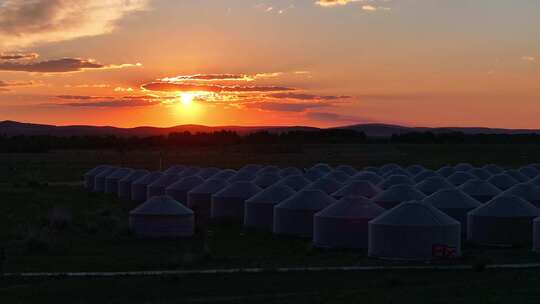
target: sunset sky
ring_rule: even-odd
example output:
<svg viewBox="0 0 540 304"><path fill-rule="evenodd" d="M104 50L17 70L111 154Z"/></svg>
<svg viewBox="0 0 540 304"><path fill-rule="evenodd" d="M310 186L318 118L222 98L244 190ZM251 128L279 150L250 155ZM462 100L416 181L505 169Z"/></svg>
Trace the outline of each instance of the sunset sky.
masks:
<svg viewBox="0 0 540 304"><path fill-rule="evenodd" d="M322 127L376 122L417 126L477 126L515 128L540 128L540 1L535 0L219 0L0 0L0 119L61 125L84 124L129 127L148 125L163 127L184 124L227 125L309 125Z"/></svg>

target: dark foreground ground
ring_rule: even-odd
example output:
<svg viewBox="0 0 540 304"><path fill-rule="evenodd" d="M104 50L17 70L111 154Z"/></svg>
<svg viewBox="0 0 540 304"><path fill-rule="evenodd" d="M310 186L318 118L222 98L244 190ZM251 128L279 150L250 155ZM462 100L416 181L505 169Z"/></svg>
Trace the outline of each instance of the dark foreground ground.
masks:
<svg viewBox="0 0 540 304"><path fill-rule="evenodd" d="M121 152L109 151L61 151L45 154L0 154L0 233L1 263L4 272L173 270L246 267L323 266L406 265L419 263L382 261L368 258L363 251L324 251L312 247L310 240L276 237L269 233L243 230L238 224L213 225L206 239L200 236L182 241L136 239L129 233L127 215L132 206L108 195L86 193L80 186L61 184L79 181L84 172L97 164L104 163L156 170L174 163L237 168L247 163L306 166L319 162L334 164L351 164L357 167L394 162L406 165L417 163L433 168L465 161L478 165L492 163L512 167L540 161L540 145L399 145L335 145L331 146L306 146L293 151L282 147L231 147L219 149L187 149L163 152L157 151ZM81 303L171 303L175 302L270 303L347 303L364 302L401 303L498 303L508 300L523 303L539 303L539 270L479 271L484 264L540 262L540 256L531 252L529 248L484 248L464 243L464 256L460 260L433 264L465 264L474 266L478 271L410 271L346 273L330 272L321 273L200 275L135 278L85 278L27 279L5 278L0 281L0 303L70 302Z"/></svg>
<svg viewBox="0 0 540 304"><path fill-rule="evenodd" d="M50 279L13 279L0 281L0 302L5 303L252 303L450 303L456 304L467 303L538 303L540 296L540 273L536 270L521 270L519 271L486 271L482 272L462 271L410 271L346 273L334 272L319 273L210 275L161 277L70 279L66 278Z"/></svg>

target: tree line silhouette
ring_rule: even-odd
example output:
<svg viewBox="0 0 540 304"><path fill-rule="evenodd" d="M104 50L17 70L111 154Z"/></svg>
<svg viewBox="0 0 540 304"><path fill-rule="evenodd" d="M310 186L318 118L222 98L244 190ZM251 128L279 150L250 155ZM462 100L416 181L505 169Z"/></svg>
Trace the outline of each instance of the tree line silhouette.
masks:
<svg viewBox="0 0 540 304"><path fill-rule="evenodd" d="M328 129L313 131L292 131L280 133L273 133L265 131L242 135L232 131L220 131L209 133L192 133L188 132L172 133L166 136L132 137L106 136L73 136L69 137L49 136L12 136L0 135L0 152L9 153L32 153L47 152L53 150L74 150L105 149L128 150L163 149L241 145L252 145L256 146L273 145L291 145L300 146L306 144L367 144L371 143L388 144L540 144L540 134L467 134L459 132L443 133L421 132L398 134L386 138L376 137L368 137L365 133L347 129Z"/></svg>

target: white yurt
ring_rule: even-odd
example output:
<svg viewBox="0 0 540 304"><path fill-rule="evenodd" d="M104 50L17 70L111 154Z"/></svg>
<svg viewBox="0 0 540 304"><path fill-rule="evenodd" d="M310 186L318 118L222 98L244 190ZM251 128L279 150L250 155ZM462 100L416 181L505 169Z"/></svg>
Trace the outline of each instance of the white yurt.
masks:
<svg viewBox="0 0 540 304"><path fill-rule="evenodd" d="M263 190L247 200L246 200L245 205L244 226L246 227L255 228L268 231L272 231L273 227L274 211L274 206L280 203L296 194L296 191L285 185L274 185Z"/></svg>
<svg viewBox="0 0 540 304"><path fill-rule="evenodd" d="M364 167L362 171L372 172L378 174L379 174L379 168L375 166L366 166L368 167Z"/></svg>
<svg viewBox="0 0 540 304"><path fill-rule="evenodd" d="M332 171L333 169L331 166L325 163L318 163L310 168L318 171L322 173L323 175Z"/></svg>
<svg viewBox="0 0 540 304"><path fill-rule="evenodd" d="M537 218L533 220L533 251L537 253L540 253L540 217Z"/></svg>
<svg viewBox="0 0 540 304"><path fill-rule="evenodd" d="M214 175L213 177L212 175L212 179L221 179L226 180L230 178L236 174L237 172L231 169L224 169L226 170L222 170Z"/></svg>
<svg viewBox="0 0 540 304"><path fill-rule="evenodd" d="M393 170L398 169L402 169L402 167L394 163L390 163L384 165L379 168L378 172L380 175L384 175Z"/></svg>
<svg viewBox="0 0 540 304"><path fill-rule="evenodd" d="M106 165L100 165L90 170L84 174L84 185L87 190L92 191L94 190L94 184L96 175L97 175L106 169L110 168L112 166Z"/></svg>
<svg viewBox="0 0 540 304"><path fill-rule="evenodd" d="M370 171L361 171L352 177L351 176L351 180L365 180L370 182L374 185L376 185L380 183L384 180L382 177L375 173Z"/></svg>
<svg viewBox="0 0 540 304"><path fill-rule="evenodd" d="M269 174L279 174L281 170L279 167L273 165L269 165L264 167L256 173L258 174L256 175Z"/></svg>
<svg viewBox="0 0 540 304"><path fill-rule="evenodd" d="M187 168L187 166L181 165L174 165L163 171L163 173L168 175L173 174L178 174L180 173Z"/></svg>
<svg viewBox="0 0 540 304"><path fill-rule="evenodd" d="M538 207L540 206L540 186L530 183L522 183L514 186L503 193L505 195L514 195L519 197Z"/></svg>
<svg viewBox="0 0 540 304"><path fill-rule="evenodd" d="M364 197L346 197L318 212L314 216L314 221L313 242L315 246L326 248L351 248L355 249L368 247L368 241L369 237L368 228L368 222L385 212L386 210Z"/></svg>
<svg viewBox="0 0 540 304"><path fill-rule="evenodd" d="M384 190L396 185L406 184L409 185L414 185L415 183L411 178L405 175L393 175L389 176L376 186Z"/></svg>
<svg viewBox="0 0 540 304"><path fill-rule="evenodd" d="M262 166L264 165L256 164L248 164L246 165L245 165L238 170L238 172L249 173L254 175L255 174L264 167Z"/></svg>
<svg viewBox="0 0 540 304"><path fill-rule="evenodd" d="M165 195L165 189L172 184L181 179L182 178L178 175L174 174L170 174L170 175L165 174L147 186L147 198L151 198L152 196Z"/></svg>
<svg viewBox="0 0 540 304"><path fill-rule="evenodd" d="M211 208L211 201L212 195L220 191L228 185L226 181L222 179L211 178L207 180L203 183L196 187L190 190L187 195L187 203L188 207L194 211L196 219L197 224L204 224L210 218Z"/></svg>
<svg viewBox="0 0 540 304"><path fill-rule="evenodd" d="M276 173L266 173L260 174L259 172L253 181L255 184L261 188L267 188L281 180L281 177Z"/></svg>
<svg viewBox="0 0 540 304"><path fill-rule="evenodd" d="M445 178L441 177L431 177L422 181L415 186L416 188L426 195L430 195L440 190L448 188L454 188L454 186L448 182Z"/></svg>
<svg viewBox="0 0 540 304"><path fill-rule="evenodd" d="M326 174L326 172L322 172L316 169L313 168L307 169L303 176L311 181L314 181L322 177Z"/></svg>
<svg viewBox="0 0 540 304"><path fill-rule="evenodd" d="M482 168L488 171L493 175L499 174L504 172L504 171L500 166L493 164L488 164L482 167Z"/></svg>
<svg viewBox="0 0 540 304"><path fill-rule="evenodd" d="M118 187L119 181L133 172L133 169L127 168L119 168L111 174L106 177L105 182L105 193L111 194L118 195Z"/></svg>
<svg viewBox="0 0 540 304"><path fill-rule="evenodd" d="M461 223L461 230L462 234L466 234L467 230L467 213L481 206L481 203L460 190L455 188L443 189L427 197L423 201L424 203L428 203L445 213L456 220Z"/></svg>
<svg viewBox="0 0 540 304"><path fill-rule="evenodd" d="M406 170L402 168L395 168L397 169L393 169L382 174L382 176L386 178L387 177L394 175L402 175L410 177L412 177L412 175Z"/></svg>
<svg viewBox="0 0 540 304"><path fill-rule="evenodd" d="M239 181L228 185L223 189L213 195L211 201L211 218L221 221L224 220L228 221L229 220L243 222L244 215L245 201L261 191L262 189L252 182L246 181Z"/></svg>
<svg viewBox="0 0 540 304"><path fill-rule="evenodd" d="M178 175L180 179L187 177L193 176L198 174L199 173L201 169L197 167L188 167L181 172L176 175Z"/></svg>
<svg viewBox="0 0 540 304"><path fill-rule="evenodd" d="M302 175L303 173L303 171L295 167L289 167L282 169L279 173L279 175L282 177L286 177L294 175Z"/></svg>
<svg viewBox="0 0 540 304"><path fill-rule="evenodd" d="M431 205L415 201L403 203L369 222L369 242L368 255L371 257L412 260L426 260L456 258L461 256L461 227L460 223Z"/></svg>
<svg viewBox="0 0 540 304"><path fill-rule="evenodd" d="M412 176L414 176L426 170L426 168L425 167L421 165L415 164L416 165L411 165L406 168L407 172Z"/></svg>
<svg viewBox="0 0 540 304"><path fill-rule="evenodd" d="M194 212L168 196L154 196L138 207L129 213L129 223L130 229L136 236L148 238L168 238L189 237L193 235L194 231Z"/></svg>
<svg viewBox="0 0 540 304"><path fill-rule="evenodd" d="M189 191L198 186L204 183L204 179L202 177L196 176L190 176L183 178L172 184L168 186L165 190L166 195L170 196L179 202L188 207L187 199L188 200L187 195Z"/></svg>
<svg viewBox="0 0 540 304"><path fill-rule="evenodd" d="M486 181L477 179L466 181L463 185L459 186L459 189L482 203L484 203L492 199L496 196L503 192L493 185Z"/></svg>
<svg viewBox="0 0 540 304"><path fill-rule="evenodd" d="M455 166L454 167L457 172L467 172L473 169L475 167L468 163L460 163Z"/></svg>
<svg viewBox="0 0 540 304"><path fill-rule="evenodd" d="M504 173L500 173L492 176L487 181L501 190L504 191L516 185L520 183L515 179L509 175Z"/></svg>
<svg viewBox="0 0 540 304"><path fill-rule="evenodd" d="M123 178L118 182L118 197L127 200L131 200L131 190L133 182L134 182L142 177L147 175L150 172L147 170L141 169L139 170L135 170L130 174Z"/></svg>
<svg viewBox="0 0 540 304"><path fill-rule="evenodd" d="M529 244L532 240L533 222L534 218L540 216L540 210L530 203L516 196L504 195L500 195L495 198L486 204L468 213L468 229L467 236L468 240L481 244L498 245L514 245Z"/></svg>
<svg viewBox="0 0 540 304"><path fill-rule="evenodd" d="M356 174L357 172L357 170L353 167L349 165L340 165L336 167L335 170L340 171L342 171L346 173L350 176L352 176Z"/></svg>
<svg viewBox="0 0 540 304"><path fill-rule="evenodd" d="M220 172L220 169L213 167L207 167L205 168L200 169L200 171L196 175L206 180L213 177L213 176L219 172Z"/></svg>
<svg viewBox="0 0 540 304"><path fill-rule="evenodd" d="M152 172L147 174L132 182L131 191L131 200L135 202L143 202L147 200L148 190L148 186L163 176L164 174L160 172Z"/></svg>
<svg viewBox="0 0 540 304"><path fill-rule="evenodd" d="M107 168L106 168L97 174L95 175L94 184L94 192L102 192L102 194L105 190L105 182L107 177L115 172L115 171L120 168L111 166Z"/></svg>
<svg viewBox="0 0 540 304"><path fill-rule="evenodd" d="M356 197L361 196L365 197L369 199L379 194L382 190L372 184L369 181L360 180L356 181L352 181L348 183L332 194L331 196L338 200L342 198L352 196Z"/></svg>
<svg viewBox="0 0 540 304"><path fill-rule="evenodd" d="M460 171L458 171L448 177L447 176L447 181L454 185L455 186L459 186L467 182L467 181L476 179L476 177L466 172Z"/></svg>
<svg viewBox="0 0 540 304"><path fill-rule="evenodd" d="M524 175L531 179L534 178L535 178L540 175L540 171L535 168L531 166L524 166L519 169L519 172Z"/></svg>
<svg viewBox="0 0 540 304"><path fill-rule="evenodd" d="M334 179L330 177L323 177L305 187L305 189L312 190L320 190L324 192L329 195L333 193L343 186L343 185Z"/></svg>
<svg viewBox="0 0 540 304"><path fill-rule="evenodd" d="M323 209L336 202L333 198L329 196L321 190L301 190L301 191L277 205L274 206L274 216L273 233L281 235L288 235L307 238L312 238L313 234L313 219L315 213Z"/></svg>
<svg viewBox="0 0 540 304"><path fill-rule="evenodd" d="M522 183L530 181L530 178L523 174L519 171L514 169L508 169L510 170L506 170L505 173L511 176L519 182Z"/></svg>
<svg viewBox="0 0 540 304"><path fill-rule="evenodd" d="M435 171L435 172L441 176L446 177L448 177L456 172L455 168L451 166L446 165L448 166L444 166Z"/></svg>
<svg viewBox="0 0 540 304"><path fill-rule="evenodd" d="M482 180L486 180L490 178L492 175L490 172L485 169L479 168L474 168L469 171L468 172L468 173L473 175L477 178Z"/></svg>
<svg viewBox="0 0 540 304"><path fill-rule="evenodd" d="M435 177L442 177L438 173L432 170L424 170L416 175L412 178L415 183L418 183L423 181L428 178Z"/></svg>
<svg viewBox="0 0 540 304"><path fill-rule="evenodd" d="M404 184L396 185L388 189L384 190L372 199L377 204L386 209L390 209L402 203L403 202L415 200L422 201L425 197L425 195L413 186Z"/></svg>
<svg viewBox="0 0 540 304"><path fill-rule="evenodd" d="M248 170L244 170L246 171L239 171L234 174L234 175L227 179L227 182L231 183L242 181L253 181L256 177L257 176L255 172L251 172Z"/></svg>
<svg viewBox="0 0 540 304"><path fill-rule="evenodd" d="M350 178L350 176L346 173L342 171L335 170L329 173L324 176L326 178L331 178L337 181L342 184L347 182Z"/></svg>
<svg viewBox="0 0 540 304"><path fill-rule="evenodd" d="M311 181L306 178L302 175L292 175L285 177L275 184L278 185L285 185L291 188L296 191L298 191L302 189L311 183Z"/></svg>

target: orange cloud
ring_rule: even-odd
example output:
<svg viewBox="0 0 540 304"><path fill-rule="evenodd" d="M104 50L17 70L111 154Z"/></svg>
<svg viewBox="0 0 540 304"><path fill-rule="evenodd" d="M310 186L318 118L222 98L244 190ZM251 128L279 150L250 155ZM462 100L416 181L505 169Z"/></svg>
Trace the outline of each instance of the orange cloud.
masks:
<svg viewBox="0 0 540 304"><path fill-rule="evenodd" d="M37 59L39 56L39 54L35 53L25 53L17 52L15 53L0 53L0 60L28 60Z"/></svg>
<svg viewBox="0 0 540 304"><path fill-rule="evenodd" d="M144 84L141 87L142 89L150 91L165 92L211 92L215 93L232 92L270 92L291 91L296 89L286 87L276 86L235 86L213 85L194 84L184 83L155 82L154 82L150 83Z"/></svg>
<svg viewBox="0 0 540 304"><path fill-rule="evenodd" d="M131 64L113 64L107 65L96 62L90 59L68 58L64 58L60 59L26 63L5 61L0 63L0 71L12 71L36 73L59 73L78 72L86 70L99 69L115 69L128 67L141 66L141 63Z"/></svg>
<svg viewBox="0 0 540 304"><path fill-rule="evenodd" d="M166 77L157 80L164 82L172 82L199 81L245 81L250 82L259 79L280 77L283 73L279 72L275 72L271 73L245 74L204 74L186 75L171 77Z"/></svg>
<svg viewBox="0 0 540 304"><path fill-rule="evenodd" d="M0 7L0 47L7 47L29 45L39 43L69 40L81 37L100 35L114 30L116 22L125 16L134 12L143 10L148 7L150 0L71 0L67 1L61 0L9 0L1 2Z"/></svg>

